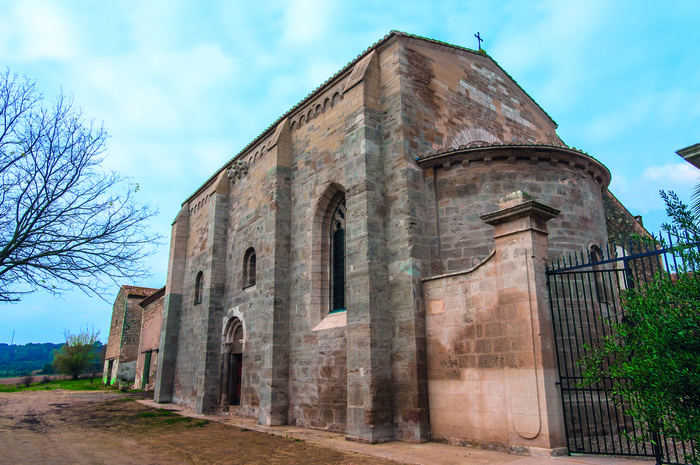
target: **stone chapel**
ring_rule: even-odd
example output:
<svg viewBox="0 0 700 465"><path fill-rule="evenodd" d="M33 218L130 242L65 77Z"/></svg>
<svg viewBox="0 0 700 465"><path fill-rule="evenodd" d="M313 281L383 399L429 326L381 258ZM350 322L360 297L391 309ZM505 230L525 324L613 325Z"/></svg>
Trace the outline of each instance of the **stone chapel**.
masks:
<svg viewBox="0 0 700 465"><path fill-rule="evenodd" d="M544 277L544 263L569 251L589 250L608 241L608 221L638 229L638 223L608 191L610 171L593 157L567 146L557 135L555 121L486 53L393 30L289 110L219 169L185 200L173 224L155 382L155 401L188 405L200 413L224 411L255 418L263 425L289 424L335 431L362 442L441 440L458 444L476 443L553 454L566 445Z"/></svg>

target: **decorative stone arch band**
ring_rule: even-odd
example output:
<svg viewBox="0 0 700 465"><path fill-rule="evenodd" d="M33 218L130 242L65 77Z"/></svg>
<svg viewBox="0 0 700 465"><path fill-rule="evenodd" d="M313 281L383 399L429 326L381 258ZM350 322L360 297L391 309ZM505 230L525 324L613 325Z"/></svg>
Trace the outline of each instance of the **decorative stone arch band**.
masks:
<svg viewBox="0 0 700 465"><path fill-rule="evenodd" d="M610 171L600 162L586 153L567 147L532 144L512 144L504 143L471 147L461 146L455 149L429 154L425 157L417 158L416 162L423 168L442 168L449 171L453 165L460 164L464 167L468 167L472 163L491 163L499 161L515 164L519 160L527 160L533 164L545 162L555 165L560 164L565 164L572 168L579 169L590 174L603 188L607 188L611 180Z"/></svg>
<svg viewBox="0 0 700 465"><path fill-rule="evenodd" d="M223 319L222 330L222 353L223 351L223 345L232 342L227 340L229 333L234 334L230 331L236 329L231 327L231 325L239 325L243 328L242 350L245 350L245 344L247 332L245 324L245 320L239 309L238 305L228 311ZM238 324L236 320L239 322Z"/></svg>

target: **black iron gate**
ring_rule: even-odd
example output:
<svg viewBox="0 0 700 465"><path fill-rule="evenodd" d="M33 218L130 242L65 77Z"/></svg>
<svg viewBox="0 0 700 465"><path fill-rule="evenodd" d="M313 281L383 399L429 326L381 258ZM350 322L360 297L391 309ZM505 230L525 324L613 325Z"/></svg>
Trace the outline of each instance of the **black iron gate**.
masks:
<svg viewBox="0 0 700 465"><path fill-rule="evenodd" d="M698 457L697 444L677 441L654 434L651 440L642 440L643 434L625 412L624 400L612 398L613 379L607 378L592 386L579 387L583 379L577 361L586 355L585 345L594 346L598 338L611 334L611 325L621 321L623 314L620 298L624 291L654 279L658 273L667 273L682 267L673 251L672 243L665 249L642 242L630 241L620 246L614 244L603 249L593 246L588 252L572 255L546 267L547 280L555 339L568 448L570 453L577 453L655 457L657 463L685 463L688 455Z"/></svg>

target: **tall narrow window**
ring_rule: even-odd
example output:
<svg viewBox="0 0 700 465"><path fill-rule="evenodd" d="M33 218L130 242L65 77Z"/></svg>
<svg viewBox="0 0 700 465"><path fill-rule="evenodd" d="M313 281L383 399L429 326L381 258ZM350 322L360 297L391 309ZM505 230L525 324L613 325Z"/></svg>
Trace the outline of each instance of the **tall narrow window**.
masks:
<svg viewBox="0 0 700 465"><path fill-rule="evenodd" d="M247 288L256 284L256 256L254 248L249 248L246 252L244 256L243 277L243 288Z"/></svg>
<svg viewBox="0 0 700 465"><path fill-rule="evenodd" d="M339 203L334 212L331 220L330 243L330 312L341 311L346 309L345 289L346 280L345 269L345 220L346 212L345 199L343 198Z"/></svg>
<svg viewBox="0 0 700 465"><path fill-rule="evenodd" d="M203 288L203 272L200 271L197 275L195 285L195 287L194 304L198 304L202 302Z"/></svg>
<svg viewBox="0 0 700 465"><path fill-rule="evenodd" d="M595 290L598 302L603 303L607 303L608 291L606 284L606 274L603 270L605 269L600 265L594 265L592 269L593 273ZM603 250L596 244L590 246L589 250L590 254L590 260L593 264L604 260ZM613 291L611 287L609 291ZM608 273L608 279L610 276Z"/></svg>

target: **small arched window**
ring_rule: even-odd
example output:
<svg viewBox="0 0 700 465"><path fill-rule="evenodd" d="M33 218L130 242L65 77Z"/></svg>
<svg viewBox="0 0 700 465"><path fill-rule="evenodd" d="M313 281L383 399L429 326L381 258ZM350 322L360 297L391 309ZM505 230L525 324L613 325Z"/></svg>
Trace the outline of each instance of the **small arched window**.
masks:
<svg viewBox="0 0 700 465"><path fill-rule="evenodd" d="M244 256L243 275L243 287L244 289L248 287L256 285L256 254L254 248L250 247L246 252Z"/></svg>
<svg viewBox="0 0 700 465"><path fill-rule="evenodd" d="M203 272L200 271L197 275L195 285L194 304L199 304L202 302L203 292Z"/></svg>
<svg viewBox="0 0 700 465"><path fill-rule="evenodd" d="M342 311L346 309L345 293L346 282L345 267L345 223L346 211L345 198L343 198L336 207L331 220L330 239L330 312Z"/></svg>
<svg viewBox="0 0 700 465"><path fill-rule="evenodd" d="M593 285L598 302L607 304L608 297L612 289L606 281L606 274L604 271L604 265L598 265L597 263L602 262L605 258L602 249L596 244L594 244L589 247L589 263L594 264L592 268L593 274Z"/></svg>

